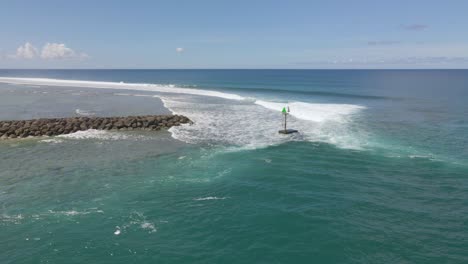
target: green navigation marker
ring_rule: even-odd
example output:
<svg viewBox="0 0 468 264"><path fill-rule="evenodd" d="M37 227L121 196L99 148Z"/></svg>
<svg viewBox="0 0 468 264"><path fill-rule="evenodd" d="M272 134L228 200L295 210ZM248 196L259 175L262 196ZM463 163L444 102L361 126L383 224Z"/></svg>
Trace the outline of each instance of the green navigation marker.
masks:
<svg viewBox="0 0 468 264"><path fill-rule="evenodd" d="M287 118L289 110L289 106L287 110L285 106L284 108L283 106L282 113L284 116L284 128L285 129L277 131L281 134L287 134L296 133L299 131L292 129L287 129Z"/></svg>

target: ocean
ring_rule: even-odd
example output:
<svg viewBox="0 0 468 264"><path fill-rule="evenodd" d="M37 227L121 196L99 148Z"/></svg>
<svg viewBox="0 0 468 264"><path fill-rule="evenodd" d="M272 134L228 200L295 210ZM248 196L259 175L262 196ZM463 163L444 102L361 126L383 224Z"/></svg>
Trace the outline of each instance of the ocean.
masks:
<svg viewBox="0 0 468 264"><path fill-rule="evenodd" d="M468 263L468 70L0 70L0 120L79 116L116 116L175 113L189 117L195 123L157 132L87 131L54 137L0 141L0 263L443 263ZM299 130L297 134L279 135L283 118L281 111L284 106L291 108L287 126Z"/></svg>

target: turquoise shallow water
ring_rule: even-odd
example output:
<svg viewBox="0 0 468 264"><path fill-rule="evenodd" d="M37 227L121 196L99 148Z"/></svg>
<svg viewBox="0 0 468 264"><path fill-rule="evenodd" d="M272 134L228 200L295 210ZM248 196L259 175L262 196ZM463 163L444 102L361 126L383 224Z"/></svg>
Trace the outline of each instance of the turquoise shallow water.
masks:
<svg viewBox="0 0 468 264"><path fill-rule="evenodd" d="M110 133L90 132L69 137L0 142L0 263L11 263L343 263L466 263L468 259L468 201L467 131L466 71L181 71L75 71L17 72L5 71L0 75L134 82L165 84L241 95L250 99L235 101L214 97L129 90L103 90L78 87L33 87L0 84L2 119L28 118L40 116L75 115L85 112L100 115L166 112L158 98L134 95L158 95L172 111L181 112L211 128L199 129L197 125L170 132ZM293 111L304 111L305 116L291 116L291 123L301 128L301 136L278 140L267 130L259 130L260 137L247 133L241 137L229 132L245 127L258 128L275 119L278 112L255 104L251 98L271 103L288 101ZM343 104L359 106L363 108L343 108Z"/></svg>

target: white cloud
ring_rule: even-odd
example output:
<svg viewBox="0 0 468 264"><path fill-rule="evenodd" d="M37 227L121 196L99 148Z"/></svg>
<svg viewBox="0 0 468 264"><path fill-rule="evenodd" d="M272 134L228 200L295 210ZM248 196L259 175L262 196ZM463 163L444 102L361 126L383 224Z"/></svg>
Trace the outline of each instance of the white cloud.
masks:
<svg viewBox="0 0 468 264"><path fill-rule="evenodd" d="M44 46L41 53L41 58L44 59L57 59L78 58L87 58L88 56L87 54L83 53L78 53L73 50L74 49L68 48L65 44L53 43L48 43L44 45Z"/></svg>
<svg viewBox="0 0 468 264"><path fill-rule="evenodd" d="M182 53L186 50L184 48L178 47L177 49L176 47L176 52L178 53Z"/></svg>
<svg viewBox="0 0 468 264"><path fill-rule="evenodd" d="M28 42L23 45L18 47L16 53L16 54L10 56L10 57L22 59L31 59L35 58L38 54L38 50L30 43Z"/></svg>
<svg viewBox="0 0 468 264"><path fill-rule="evenodd" d="M90 57L86 53L78 52L74 51L73 49L69 48L64 44L58 43L46 43L40 52L38 50L35 46L28 42L25 43L25 44L18 47L15 54L5 56L9 58L20 59L32 59L37 58L49 60L58 59L85 59Z"/></svg>

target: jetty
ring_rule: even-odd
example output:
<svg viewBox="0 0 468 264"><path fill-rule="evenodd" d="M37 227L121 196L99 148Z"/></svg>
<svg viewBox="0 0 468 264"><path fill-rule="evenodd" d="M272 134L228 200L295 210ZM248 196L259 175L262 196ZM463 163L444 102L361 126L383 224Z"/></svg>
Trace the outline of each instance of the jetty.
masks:
<svg viewBox="0 0 468 264"><path fill-rule="evenodd" d="M121 131L136 130L145 130L154 131L163 129L167 129L171 127L193 122L188 118L181 115L147 115L143 116L111 117L80 117L58 118L45 118L29 120L20 120L0 121L0 139L8 139L34 137L47 136L55 136L93 129L100 130L117 130Z"/></svg>

